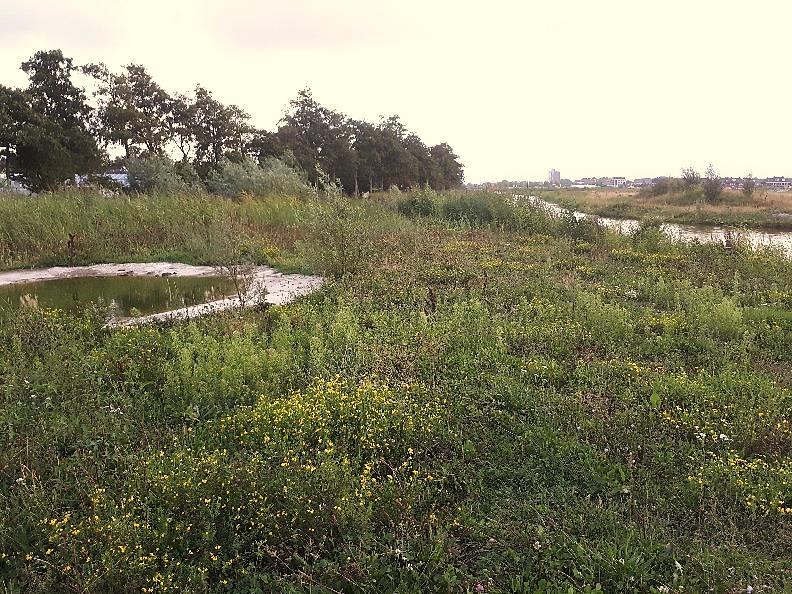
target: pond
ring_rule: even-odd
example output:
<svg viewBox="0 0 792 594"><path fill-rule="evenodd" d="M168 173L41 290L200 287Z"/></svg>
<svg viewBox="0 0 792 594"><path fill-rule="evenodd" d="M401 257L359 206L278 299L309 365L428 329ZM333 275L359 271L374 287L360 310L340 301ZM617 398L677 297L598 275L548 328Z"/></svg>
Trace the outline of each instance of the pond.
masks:
<svg viewBox="0 0 792 594"><path fill-rule="evenodd" d="M120 320L175 310L222 299L237 294L232 280L224 277L205 276L112 276L96 277L84 276L11 284L0 286L0 316L21 308L53 308L71 311L79 311L91 303L107 308L112 319Z"/></svg>

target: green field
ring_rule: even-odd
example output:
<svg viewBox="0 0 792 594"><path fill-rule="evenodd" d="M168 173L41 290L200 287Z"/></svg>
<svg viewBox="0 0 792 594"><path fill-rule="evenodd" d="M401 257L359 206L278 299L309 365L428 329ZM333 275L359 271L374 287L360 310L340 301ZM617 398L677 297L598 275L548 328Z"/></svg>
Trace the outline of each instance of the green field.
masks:
<svg viewBox="0 0 792 594"><path fill-rule="evenodd" d="M0 327L0 593L539 592L780 592L792 589L792 263L771 252L670 243L653 227L630 237L607 233L588 220L552 219L530 206L512 206L499 195L424 192L380 195L369 201L280 199L233 201L214 198L89 198L67 195L0 201L0 259L4 267L112 260L175 259L203 263L235 257L328 275L329 282L319 291L290 305L219 314L186 323L107 329L101 312L20 311ZM66 233L78 235L77 248L67 250Z"/></svg>

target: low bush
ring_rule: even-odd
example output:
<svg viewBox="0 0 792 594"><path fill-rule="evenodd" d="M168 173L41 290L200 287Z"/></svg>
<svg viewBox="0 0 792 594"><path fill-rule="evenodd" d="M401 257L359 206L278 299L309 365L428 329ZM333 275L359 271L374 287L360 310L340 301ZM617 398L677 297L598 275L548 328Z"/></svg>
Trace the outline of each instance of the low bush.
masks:
<svg viewBox="0 0 792 594"><path fill-rule="evenodd" d="M309 238L300 245L308 262L314 269L335 277L340 277L359 270L371 260L375 249L375 243L370 229L377 227L372 218L373 210L367 208L360 202L343 196L339 193L333 193L324 201L315 203L309 212L307 222Z"/></svg>
<svg viewBox="0 0 792 594"><path fill-rule="evenodd" d="M515 226L516 218L514 210L506 196L481 192L453 192L446 195L441 207L441 217L459 223L466 223L474 226L492 224L505 227Z"/></svg>
<svg viewBox="0 0 792 594"><path fill-rule="evenodd" d="M307 183L303 176L277 158L271 157L264 162L262 166L248 157L239 162L234 162L227 159L221 162L219 166L209 172L206 182L207 188L212 192L219 195L234 198L246 194L259 197L276 196L287 196L305 198L314 195L314 191Z"/></svg>
<svg viewBox="0 0 792 594"><path fill-rule="evenodd" d="M164 157L148 156L129 160L126 164L129 184L132 191L150 194L182 194L186 192L202 191L203 187L191 166L184 164L177 164Z"/></svg>
<svg viewBox="0 0 792 594"><path fill-rule="evenodd" d="M436 216L439 212L442 201L441 195L427 186L412 192L398 200L397 207L398 212L409 217L417 216L426 217Z"/></svg>

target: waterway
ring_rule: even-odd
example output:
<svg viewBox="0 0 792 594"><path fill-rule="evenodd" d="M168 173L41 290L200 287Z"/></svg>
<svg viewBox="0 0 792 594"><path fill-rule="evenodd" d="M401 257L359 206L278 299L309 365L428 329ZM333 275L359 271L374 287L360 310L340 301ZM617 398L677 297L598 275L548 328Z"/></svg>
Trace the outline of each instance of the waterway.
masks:
<svg viewBox="0 0 792 594"><path fill-rule="evenodd" d="M755 249L766 248L770 247L782 251L787 257L792 258L792 232L772 232L757 230L736 229L716 226L694 225L687 225L672 223L665 223L661 225L661 230L672 239L685 242L717 243L724 244L736 241L746 243ZM640 221L632 219L624 219L605 217L577 211L569 211L561 206L547 201L533 195L518 195L513 198L518 201L525 201L543 208L553 215L560 216L567 212L571 212L576 218L581 219L587 218L597 220L603 227L622 233L629 234L635 232L641 225Z"/></svg>

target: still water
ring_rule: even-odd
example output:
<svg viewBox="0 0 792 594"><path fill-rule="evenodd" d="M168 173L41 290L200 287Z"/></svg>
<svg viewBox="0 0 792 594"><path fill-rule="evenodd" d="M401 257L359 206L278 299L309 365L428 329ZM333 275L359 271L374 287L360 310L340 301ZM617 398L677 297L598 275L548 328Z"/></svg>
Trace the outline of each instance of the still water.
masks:
<svg viewBox="0 0 792 594"><path fill-rule="evenodd" d="M22 308L50 308L77 311L91 303L107 308L111 317L117 320L174 310L221 299L235 294L233 282L229 279L211 276L185 277L118 276L114 277L75 277L0 286L0 317L6 312Z"/></svg>

